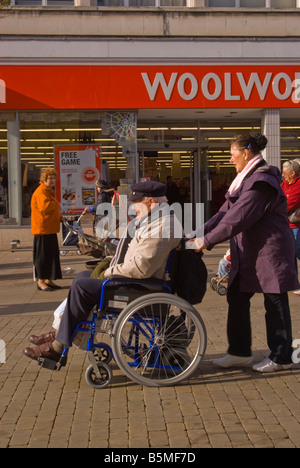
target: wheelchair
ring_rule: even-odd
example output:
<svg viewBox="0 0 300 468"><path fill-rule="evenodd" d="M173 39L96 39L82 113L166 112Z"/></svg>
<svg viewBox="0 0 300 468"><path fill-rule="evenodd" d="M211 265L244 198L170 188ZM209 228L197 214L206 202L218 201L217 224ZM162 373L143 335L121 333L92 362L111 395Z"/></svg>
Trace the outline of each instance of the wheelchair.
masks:
<svg viewBox="0 0 300 468"><path fill-rule="evenodd" d="M112 370L109 364L113 358L121 371L131 380L141 385L150 386L165 386L174 385L190 377L198 367L205 354L207 341L205 325L197 310L185 300L173 294L170 278L170 268L174 251L168 261L164 280L152 279L146 279L140 280L122 277L113 277L106 280L101 287L100 308L94 309L92 319L78 323L73 334L73 339L79 331L87 336L86 349L90 363L85 373L86 382L92 387L98 389L107 387L112 380ZM66 364L69 349L65 348L59 362L50 361L44 358L39 358L39 364L43 367L58 370ZM102 339L107 335L110 339L109 344ZM97 341L100 334L101 340Z"/></svg>

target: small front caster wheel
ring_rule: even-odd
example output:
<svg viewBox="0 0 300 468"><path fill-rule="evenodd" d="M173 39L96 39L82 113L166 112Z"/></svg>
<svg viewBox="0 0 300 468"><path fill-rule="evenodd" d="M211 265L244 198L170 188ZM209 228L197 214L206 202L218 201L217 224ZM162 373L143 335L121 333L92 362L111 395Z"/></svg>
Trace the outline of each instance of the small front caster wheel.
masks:
<svg viewBox="0 0 300 468"><path fill-rule="evenodd" d="M217 287L217 291L219 295L223 296L227 294L227 288L221 285L220 285Z"/></svg>
<svg viewBox="0 0 300 468"><path fill-rule="evenodd" d="M111 361L113 357L111 351L107 349L99 348L94 348L92 351L97 362L103 362L107 364L109 364Z"/></svg>
<svg viewBox="0 0 300 468"><path fill-rule="evenodd" d="M98 389L102 389L109 385L110 382L112 378L112 371L110 367L104 362L99 361L101 362L97 362L98 371L96 373L93 365L90 365L87 369L85 375L86 382L92 387Z"/></svg>

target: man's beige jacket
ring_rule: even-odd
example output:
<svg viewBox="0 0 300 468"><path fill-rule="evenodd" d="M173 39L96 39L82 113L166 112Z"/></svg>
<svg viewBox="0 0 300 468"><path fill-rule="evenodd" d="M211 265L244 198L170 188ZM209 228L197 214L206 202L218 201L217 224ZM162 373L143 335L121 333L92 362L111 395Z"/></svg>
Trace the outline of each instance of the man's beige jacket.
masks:
<svg viewBox="0 0 300 468"><path fill-rule="evenodd" d="M113 258L109 268L105 272L105 277L107 278L113 275L123 276L131 278L141 279L154 277L163 280L166 267L167 261L171 251L178 246L183 235L182 227L179 221L171 211L169 205L163 204L158 207L156 207L141 220L137 227L132 221L127 230L132 237L122 263L117 264L117 255Z"/></svg>

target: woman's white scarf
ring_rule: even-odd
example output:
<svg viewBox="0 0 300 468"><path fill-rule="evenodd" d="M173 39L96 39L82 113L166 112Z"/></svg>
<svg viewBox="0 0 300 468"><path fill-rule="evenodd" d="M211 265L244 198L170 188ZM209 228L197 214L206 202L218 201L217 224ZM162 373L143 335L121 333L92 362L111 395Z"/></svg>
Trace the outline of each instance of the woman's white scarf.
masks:
<svg viewBox="0 0 300 468"><path fill-rule="evenodd" d="M253 158L249 161L245 168L239 173L233 181L229 188L228 192L231 194L237 190L239 188L246 177L253 169L259 162L263 160L262 154L258 154Z"/></svg>

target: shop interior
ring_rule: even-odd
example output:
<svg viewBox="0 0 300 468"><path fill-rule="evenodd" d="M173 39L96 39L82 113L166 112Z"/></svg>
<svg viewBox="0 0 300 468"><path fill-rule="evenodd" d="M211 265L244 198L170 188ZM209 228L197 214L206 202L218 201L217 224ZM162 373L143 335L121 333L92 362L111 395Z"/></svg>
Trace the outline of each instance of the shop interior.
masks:
<svg viewBox="0 0 300 468"><path fill-rule="evenodd" d="M172 183L176 185L180 201L187 202L200 201L205 203L210 215L217 211L224 199L224 195L235 174L235 170L230 161L229 143L232 137L241 133L253 133L260 131L261 119L261 109L249 109L177 110L156 109L152 110L139 110L137 118L136 140L140 178L147 178L165 182L172 177ZM102 157L106 162L107 171L110 184L122 193L127 193L126 174L128 162L124 146L115 137L114 129L103 128L103 113L91 111L81 112L50 112L20 112L20 149L22 173L22 225L30 224L30 203L31 195L37 186L41 167L54 166L54 149L55 145L90 144L100 144L102 149ZM300 158L300 122L294 109L282 109L281 114L281 162L291 159ZM11 224L8 214L9 210L7 164L7 122L12 116L8 113L1 113L0 118L0 224Z"/></svg>

